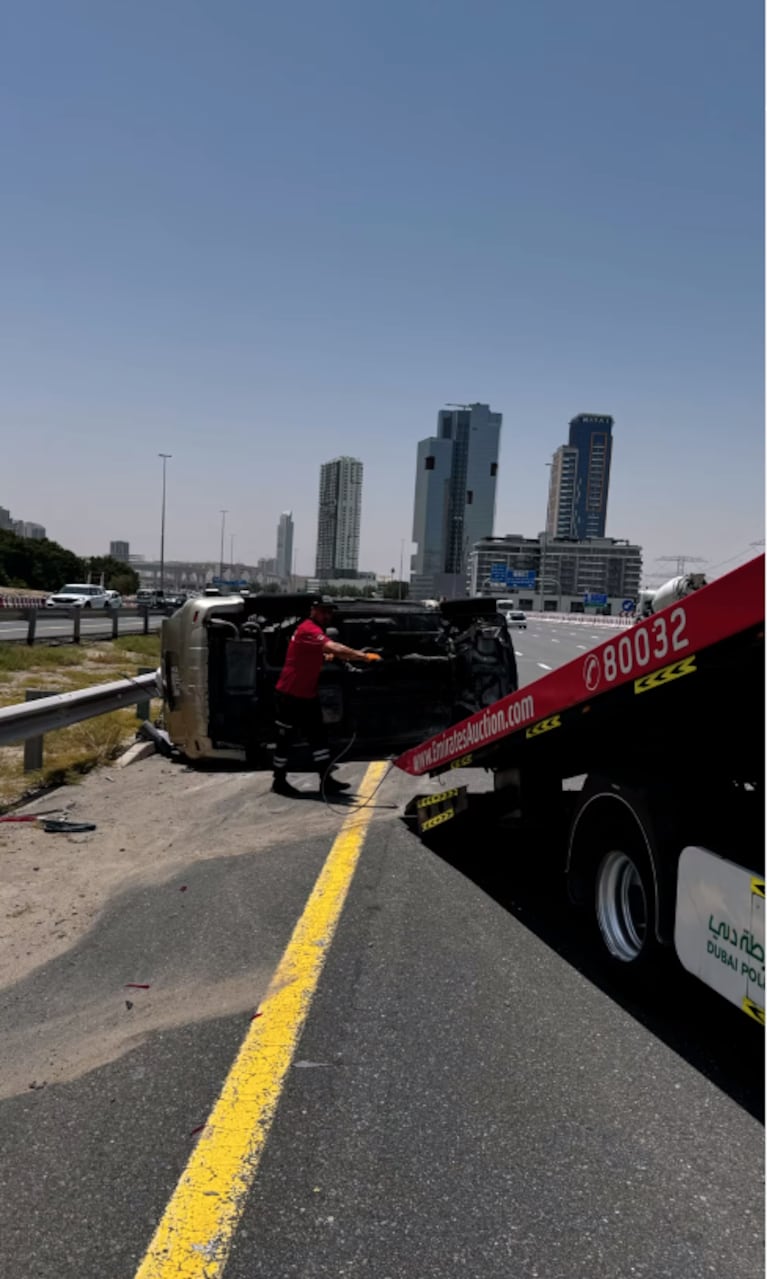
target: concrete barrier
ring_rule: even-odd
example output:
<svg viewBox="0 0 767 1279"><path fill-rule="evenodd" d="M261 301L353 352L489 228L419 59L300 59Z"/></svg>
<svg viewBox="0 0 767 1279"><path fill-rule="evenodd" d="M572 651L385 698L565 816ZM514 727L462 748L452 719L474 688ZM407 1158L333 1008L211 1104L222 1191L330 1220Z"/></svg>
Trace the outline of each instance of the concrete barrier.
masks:
<svg viewBox="0 0 767 1279"><path fill-rule="evenodd" d="M603 616L593 616L585 614L574 614L556 613L548 612L532 612L527 614L528 623L541 620L557 623L563 623L588 626L619 627L625 627L633 624L634 618L627 615Z"/></svg>

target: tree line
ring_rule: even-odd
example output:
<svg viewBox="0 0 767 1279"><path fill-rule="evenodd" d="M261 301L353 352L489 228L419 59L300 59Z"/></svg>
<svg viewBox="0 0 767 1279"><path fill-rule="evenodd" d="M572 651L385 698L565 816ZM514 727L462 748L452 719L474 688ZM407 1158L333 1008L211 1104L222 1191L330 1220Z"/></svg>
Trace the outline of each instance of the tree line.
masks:
<svg viewBox="0 0 767 1279"><path fill-rule="evenodd" d="M0 530L0 586L18 589L32 589L54 592L67 583L83 583L89 579L98 585L103 577L105 588L118 591L122 594L133 594L139 587L139 578L134 569L110 556L82 558L50 539L35 540L20 537L8 530Z"/></svg>

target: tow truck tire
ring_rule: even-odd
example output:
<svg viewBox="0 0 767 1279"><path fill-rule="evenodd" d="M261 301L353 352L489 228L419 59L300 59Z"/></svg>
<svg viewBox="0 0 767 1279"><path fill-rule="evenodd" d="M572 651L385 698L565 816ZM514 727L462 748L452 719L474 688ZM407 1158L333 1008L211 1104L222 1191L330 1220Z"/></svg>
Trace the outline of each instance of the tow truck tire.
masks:
<svg viewBox="0 0 767 1279"><path fill-rule="evenodd" d="M593 796L572 829L568 877L571 898L589 910L598 941L611 965L625 975L642 977L655 967L663 949L657 939L656 916L657 884L650 852L651 843L639 813L631 804L619 800L615 792Z"/></svg>
<svg viewBox="0 0 767 1279"><path fill-rule="evenodd" d="M622 965L641 967L653 951L654 926L653 885L637 849L630 847L630 840L616 841L621 847L613 847L604 853L597 867L594 882L594 906L595 918L601 941L611 959Z"/></svg>

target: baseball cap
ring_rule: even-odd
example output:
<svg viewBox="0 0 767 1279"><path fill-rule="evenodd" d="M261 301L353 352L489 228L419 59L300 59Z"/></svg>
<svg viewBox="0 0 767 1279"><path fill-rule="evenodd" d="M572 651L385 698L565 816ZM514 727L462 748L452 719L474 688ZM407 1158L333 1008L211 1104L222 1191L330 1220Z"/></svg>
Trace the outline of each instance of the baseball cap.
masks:
<svg viewBox="0 0 767 1279"><path fill-rule="evenodd" d="M328 596L315 595L311 598L310 605L313 608L321 608L331 610L335 610L335 604L333 598Z"/></svg>

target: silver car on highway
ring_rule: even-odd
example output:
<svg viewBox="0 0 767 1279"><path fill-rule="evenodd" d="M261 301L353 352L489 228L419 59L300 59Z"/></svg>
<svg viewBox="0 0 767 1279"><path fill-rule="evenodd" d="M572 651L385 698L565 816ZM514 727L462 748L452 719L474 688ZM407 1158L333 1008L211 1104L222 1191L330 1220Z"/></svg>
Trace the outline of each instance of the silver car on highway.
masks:
<svg viewBox="0 0 767 1279"><path fill-rule="evenodd" d="M45 602L45 607L61 609L68 608L99 609L107 610L113 607L118 607L121 601L119 596L113 601L109 596L115 594L106 591L103 587L90 584L67 584L58 592L48 597Z"/></svg>

